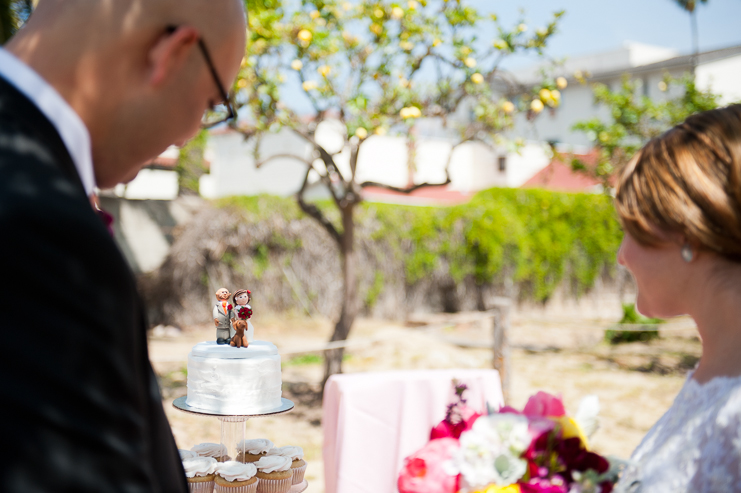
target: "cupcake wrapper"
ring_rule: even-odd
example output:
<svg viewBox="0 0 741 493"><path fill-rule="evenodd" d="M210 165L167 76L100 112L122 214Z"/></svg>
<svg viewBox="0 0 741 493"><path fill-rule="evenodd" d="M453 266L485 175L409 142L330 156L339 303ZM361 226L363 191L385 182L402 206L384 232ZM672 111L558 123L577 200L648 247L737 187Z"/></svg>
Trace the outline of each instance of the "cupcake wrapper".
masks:
<svg viewBox="0 0 741 493"><path fill-rule="evenodd" d="M258 479L257 481L249 485L242 486L236 487L229 487L216 484L214 489L214 493L255 493L259 484L262 480Z"/></svg>
<svg viewBox="0 0 741 493"><path fill-rule="evenodd" d="M292 485L292 478L288 478L284 479L277 480L265 479L260 479L258 483L257 493L285 493L289 491Z"/></svg>
<svg viewBox="0 0 741 493"><path fill-rule="evenodd" d="M213 493L214 489L214 481L207 481L209 482L188 483L190 493Z"/></svg>
<svg viewBox="0 0 741 493"><path fill-rule="evenodd" d="M296 485L302 483L304 479L305 472L307 468L307 464L305 464L305 465L298 468L292 468L293 474L292 481L292 485Z"/></svg>

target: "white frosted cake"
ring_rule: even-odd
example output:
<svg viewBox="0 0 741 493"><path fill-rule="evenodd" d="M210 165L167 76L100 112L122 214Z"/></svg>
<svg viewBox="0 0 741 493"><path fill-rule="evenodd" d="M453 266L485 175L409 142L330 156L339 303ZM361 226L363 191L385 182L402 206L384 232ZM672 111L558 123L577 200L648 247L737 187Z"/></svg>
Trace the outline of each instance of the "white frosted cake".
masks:
<svg viewBox="0 0 741 493"><path fill-rule="evenodd" d="M277 409L281 406L281 359L276 346L270 342L262 341L251 342L247 348L239 348L210 341L196 344L188 356L187 372L187 405L208 412L241 415L258 414Z"/></svg>

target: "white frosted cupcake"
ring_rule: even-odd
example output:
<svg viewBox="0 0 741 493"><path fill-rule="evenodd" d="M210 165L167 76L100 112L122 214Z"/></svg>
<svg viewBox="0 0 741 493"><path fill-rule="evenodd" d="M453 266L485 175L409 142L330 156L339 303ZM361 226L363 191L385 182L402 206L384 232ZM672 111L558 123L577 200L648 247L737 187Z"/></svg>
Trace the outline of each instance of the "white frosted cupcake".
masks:
<svg viewBox="0 0 741 493"><path fill-rule="evenodd" d="M218 463L213 457L203 457L198 456L190 458L183 459L183 464L190 493L212 493L214 489L214 474Z"/></svg>
<svg viewBox="0 0 741 493"><path fill-rule="evenodd" d="M257 491L259 493L286 493L291 488L293 476L291 469L292 460L287 457L277 455L273 456L264 456L254 463L257 468L257 476L259 480Z"/></svg>
<svg viewBox="0 0 741 493"><path fill-rule="evenodd" d="M202 443L192 447L191 451L202 457L211 457L215 459L219 462L224 462L232 459L227 454L227 450L224 444L208 443Z"/></svg>
<svg viewBox="0 0 741 493"><path fill-rule="evenodd" d="M181 460L183 460L191 458L198 457L198 454L190 450L182 449L178 449L178 450Z"/></svg>
<svg viewBox="0 0 741 493"><path fill-rule="evenodd" d="M292 460L291 469L293 475L292 484L295 485L302 483L304 479L305 472L307 468L307 463L303 459L304 453L302 448L297 446L283 446L285 447L274 448L268 451L267 456L280 456L289 458Z"/></svg>
<svg viewBox="0 0 741 493"><path fill-rule="evenodd" d="M267 439L252 439L248 440L243 440L237 443L237 448L238 454L236 460L240 462L257 462L262 457L266 455L268 451L274 448L274 443Z"/></svg>
<svg viewBox="0 0 741 493"><path fill-rule="evenodd" d="M259 480L256 476L257 470L253 463L243 463L235 461L227 461L217 465L215 480L215 492L220 493L255 493L259 484Z"/></svg>

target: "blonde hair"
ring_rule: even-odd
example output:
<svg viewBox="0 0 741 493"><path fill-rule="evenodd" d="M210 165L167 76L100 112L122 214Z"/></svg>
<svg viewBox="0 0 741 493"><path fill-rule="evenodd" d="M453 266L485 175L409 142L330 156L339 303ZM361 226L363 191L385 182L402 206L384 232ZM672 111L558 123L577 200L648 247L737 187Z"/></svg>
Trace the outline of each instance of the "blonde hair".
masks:
<svg viewBox="0 0 741 493"><path fill-rule="evenodd" d="M623 228L642 245L655 246L662 242L656 230L681 234L694 246L712 251L730 260L741 262L741 104L697 114L646 144L626 166L619 177L615 203Z"/></svg>

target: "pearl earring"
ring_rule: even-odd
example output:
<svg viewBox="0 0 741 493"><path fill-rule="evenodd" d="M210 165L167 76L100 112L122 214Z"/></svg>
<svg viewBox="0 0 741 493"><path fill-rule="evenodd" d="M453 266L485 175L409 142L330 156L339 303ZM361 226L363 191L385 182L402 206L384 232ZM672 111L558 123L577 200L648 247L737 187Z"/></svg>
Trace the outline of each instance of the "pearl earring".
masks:
<svg viewBox="0 0 741 493"><path fill-rule="evenodd" d="M681 249L681 255L684 261L688 263L692 261L694 257L694 254L689 244L685 244Z"/></svg>

